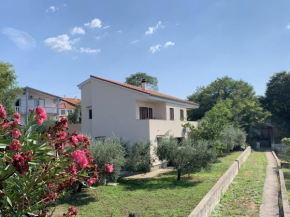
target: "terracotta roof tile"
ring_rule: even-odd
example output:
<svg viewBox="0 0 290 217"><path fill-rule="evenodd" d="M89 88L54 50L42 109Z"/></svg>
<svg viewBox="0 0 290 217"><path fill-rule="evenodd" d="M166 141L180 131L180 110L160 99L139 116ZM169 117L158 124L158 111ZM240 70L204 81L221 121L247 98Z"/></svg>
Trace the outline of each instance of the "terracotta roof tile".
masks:
<svg viewBox="0 0 290 217"><path fill-rule="evenodd" d="M59 108L62 109L68 108L69 109L75 109L75 106L72 105L68 103L63 103L59 105Z"/></svg>
<svg viewBox="0 0 290 217"><path fill-rule="evenodd" d="M140 87L135 86L124 83L114 81L107 79L106 79L91 75L92 78L94 78L111 83L128 88L134 90L144 93L154 96L155 96L159 97L173 100L182 102L187 103L194 105L198 105L198 103L193 102L182 99L168 95L164 94L151 90L147 89L148 90L144 90Z"/></svg>
<svg viewBox="0 0 290 217"><path fill-rule="evenodd" d="M61 98L61 100L70 104L75 105L80 104L81 103L81 99L75 98L69 98L65 97L67 98Z"/></svg>

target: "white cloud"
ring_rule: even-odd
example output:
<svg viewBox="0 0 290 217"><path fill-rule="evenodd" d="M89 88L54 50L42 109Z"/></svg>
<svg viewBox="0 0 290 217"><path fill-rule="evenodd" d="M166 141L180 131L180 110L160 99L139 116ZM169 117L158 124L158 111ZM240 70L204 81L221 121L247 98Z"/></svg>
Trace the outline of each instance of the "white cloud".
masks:
<svg viewBox="0 0 290 217"><path fill-rule="evenodd" d="M159 21L155 26L151 27L149 27L147 31L144 33L147 35L153 34L153 32L161 27L162 28L163 28L165 27L161 25L161 21Z"/></svg>
<svg viewBox="0 0 290 217"><path fill-rule="evenodd" d="M51 47L51 49L58 51L65 51L72 50L72 45L76 43L80 40L79 38L71 40L67 34L65 34L55 37L53 37L49 38L44 41L44 44Z"/></svg>
<svg viewBox="0 0 290 217"><path fill-rule="evenodd" d="M36 42L34 38L32 37L27 33L23 31L18 30L13 28L3 28L1 31L2 34L7 35L12 42L19 48L24 50L27 49L33 48L36 46Z"/></svg>
<svg viewBox="0 0 290 217"><path fill-rule="evenodd" d="M139 40L135 40L129 43L132 44L137 44L135 43L139 42Z"/></svg>
<svg viewBox="0 0 290 217"><path fill-rule="evenodd" d="M153 54L158 51L160 51L164 48L166 48L170 46L174 46L175 44L174 42L170 41L166 42L163 46L160 44L154 45L156 46L152 46L149 48L149 52L151 52Z"/></svg>
<svg viewBox="0 0 290 217"><path fill-rule="evenodd" d="M80 48L80 52L83 53L88 53L93 54L101 52L101 50L100 49L96 49L84 48Z"/></svg>
<svg viewBox="0 0 290 217"><path fill-rule="evenodd" d="M71 34L73 35L78 34L84 35L85 34L85 30L83 28L79 27L75 27L71 30Z"/></svg>
<svg viewBox="0 0 290 217"><path fill-rule="evenodd" d="M84 26L86 26L90 28L101 28L102 26L102 24L100 23L102 23L100 19L94 18L96 19L94 19L90 22L84 24Z"/></svg>
<svg viewBox="0 0 290 217"><path fill-rule="evenodd" d="M114 32L117 33L119 34L124 33L120 30Z"/></svg>
<svg viewBox="0 0 290 217"><path fill-rule="evenodd" d="M169 41L165 43L163 47L165 48L169 46L174 46L176 44L174 42L170 41Z"/></svg>
<svg viewBox="0 0 290 217"><path fill-rule="evenodd" d="M289 29L290 29L290 25L287 25L286 28Z"/></svg>
<svg viewBox="0 0 290 217"><path fill-rule="evenodd" d="M156 44L158 45L152 46L149 48L149 52L151 52L153 54L158 51L160 51L162 46L160 44Z"/></svg>
<svg viewBox="0 0 290 217"><path fill-rule="evenodd" d="M59 9L59 8L54 7L56 6L50 6L46 11L46 12L50 12L54 13L55 11Z"/></svg>
<svg viewBox="0 0 290 217"><path fill-rule="evenodd" d="M103 29L111 28L109 27L111 26L107 26L103 27Z"/></svg>

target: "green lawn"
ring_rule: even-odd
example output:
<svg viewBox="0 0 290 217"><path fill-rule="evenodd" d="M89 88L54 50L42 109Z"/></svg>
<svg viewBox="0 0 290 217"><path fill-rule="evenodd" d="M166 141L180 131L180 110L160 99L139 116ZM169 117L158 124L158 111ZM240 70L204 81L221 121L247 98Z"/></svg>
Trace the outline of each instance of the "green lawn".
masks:
<svg viewBox="0 0 290 217"><path fill-rule="evenodd" d="M287 189L288 199L290 198L290 168L282 168L282 169L284 176L286 188Z"/></svg>
<svg viewBox="0 0 290 217"><path fill-rule="evenodd" d="M217 205L215 209L211 215L211 217L242 216L259 216L259 209L262 202L262 197L264 185L266 174L267 160L264 152L254 152L254 150L247 160L242 166L238 174L232 183L227 191L222 198L220 204Z"/></svg>
<svg viewBox="0 0 290 217"><path fill-rule="evenodd" d="M210 171L203 170L199 172L189 175L183 175L180 182L176 182L176 173L171 172L163 175L157 178L144 180L121 180L119 186L101 186L91 189L84 189L84 192L65 198L59 203L55 212L54 216L61 216L70 204L74 206L79 210L79 216L98 217L112 216L117 217L125 216L128 217L129 213L135 213L139 216L187 216L194 208L241 153L242 152L235 152L219 158Z"/></svg>

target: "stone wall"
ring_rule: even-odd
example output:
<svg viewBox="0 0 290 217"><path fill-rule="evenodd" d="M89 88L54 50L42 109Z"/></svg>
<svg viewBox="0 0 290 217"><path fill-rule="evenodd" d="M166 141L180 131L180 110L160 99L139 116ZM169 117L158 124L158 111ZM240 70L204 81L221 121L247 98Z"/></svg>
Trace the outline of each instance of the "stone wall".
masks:
<svg viewBox="0 0 290 217"><path fill-rule="evenodd" d="M208 217L219 202L221 198L228 188L231 183L238 173L239 170L250 154L251 152L251 147L247 147L247 148L235 161L231 166L223 175L213 187L190 214L189 217Z"/></svg>

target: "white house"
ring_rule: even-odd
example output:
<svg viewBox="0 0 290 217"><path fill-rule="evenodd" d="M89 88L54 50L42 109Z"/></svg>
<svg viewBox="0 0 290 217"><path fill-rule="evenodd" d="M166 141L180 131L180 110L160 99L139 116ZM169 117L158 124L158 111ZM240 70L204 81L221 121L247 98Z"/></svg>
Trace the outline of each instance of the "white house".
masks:
<svg viewBox="0 0 290 217"><path fill-rule="evenodd" d="M24 87L23 89L23 93L18 95L18 99L15 104L15 109L20 115L21 113L21 124L23 124L27 123L29 115L29 109L34 109L38 106L40 106L44 108L47 114L47 119L56 120L59 118L59 103L60 97L29 87Z"/></svg>
<svg viewBox="0 0 290 217"><path fill-rule="evenodd" d="M142 87L138 87L98 77L91 75L89 79L78 85L81 90L82 120L82 132L90 135L95 139L109 137L114 133L116 136L120 136L131 142L135 142L141 139L151 141L153 145L157 145L158 138L166 135L170 135L178 138L182 138L186 137L187 132L182 126L185 122L181 120L186 119L187 109L197 109L199 105L195 103L157 92L150 90L146 88L146 81L142 80ZM196 126L197 122L190 122Z"/></svg>

